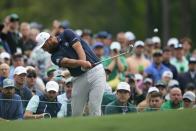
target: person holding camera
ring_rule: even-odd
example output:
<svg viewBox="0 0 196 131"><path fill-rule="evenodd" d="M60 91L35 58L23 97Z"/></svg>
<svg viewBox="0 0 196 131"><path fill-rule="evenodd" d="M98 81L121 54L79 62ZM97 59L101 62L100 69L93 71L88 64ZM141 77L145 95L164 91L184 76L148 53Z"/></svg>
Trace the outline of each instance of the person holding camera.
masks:
<svg viewBox="0 0 196 131"><path fill-rule="evenodd" d="M108 60L103 62L104 67L111 71L111 72L107 81L108 81L109 85L111 86L113 90L115 90L117 86L120 81L125 81L125 72L127 69L127 65L125 56L119 56L114 59ZM112 42L111 47L110 45L111 54L110 52L110 57L111 57L115 56L119 54L121 49L121 46L119 42ZM107 58L103 58L103 60L108 58L106 57Z"/></svg>

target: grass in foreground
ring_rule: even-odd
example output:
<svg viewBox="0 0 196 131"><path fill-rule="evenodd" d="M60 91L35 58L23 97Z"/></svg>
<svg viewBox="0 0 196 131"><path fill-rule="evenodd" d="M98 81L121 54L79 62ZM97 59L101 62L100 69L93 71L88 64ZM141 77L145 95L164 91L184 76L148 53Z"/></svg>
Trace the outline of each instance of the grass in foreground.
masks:
<svg viewBox="0 0 196 131"><path fill-rule="evenodd" d="M0 121L0 131L13 131L11 130L18 131L62 131L129 131L127 130L136 131L195 131L196 129L196 110L176 110L174 111L156 112L138 113L122 115L116 115L97 117L85 117L67 118L63 119L37 120L15 121L8 122L2 121Z"/></svg>

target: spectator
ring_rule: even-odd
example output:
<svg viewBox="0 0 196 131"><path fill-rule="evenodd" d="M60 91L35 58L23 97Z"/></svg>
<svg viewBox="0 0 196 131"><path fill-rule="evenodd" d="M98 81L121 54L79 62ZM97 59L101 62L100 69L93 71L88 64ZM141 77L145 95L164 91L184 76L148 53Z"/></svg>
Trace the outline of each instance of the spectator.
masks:
<svg viewBox="0 0 196 131"><path fill-rule="evenodd" d="M9 78L13 79L14 75L14 71L16 67L20 66L24 66L24 62L23 55L19 53L15 53L12 57L12 65L10 67L10 73Z"/></svg>
<svg viewBox="0 0 196 131"><path fill-rule="evenodd" d="M196 85L196 58L192 57L189 59L189 70L186 72L182 74L180 74L178 80L180 84L180 86L183 92L184 90L185 89L187 84L190 83L194 83L192 84Z"/></svg>
<svg viewBox="0 0 196 131"><path fill-rule="evenodd" d="M31 32L30 25L28 23L24 22L22 23L21 23L20 27L20 31L22 35L22 38L20 40L22 48L22 50L23 54L27 56L28 57L30 56L31 52L36 45L35 41L33 41L30 37L30 30Z"/></svg>
<svg viewBox="0 0 196 131"><path fill-rule="evenodd" d="M3 87L3 81L4 79L9 77L9 73L10 69L9 65L5 63L2 63L0 66L0 88Z"/></svg>
<svg viewBox="0 0 196 131"><path fill-rule="evenodd" d="M131 90L130 89L130 85L128 83L124 82L120 82L118 85L116 95L117 99L114 101L108 104L105 109L105 114L117 114L122 113L124 114L130 112L135 112L137 111L134 105L130 104L128 101L129 97L130 99L130 94Z"/></svg>
<svg viewBox="0 0 196 131"><path fill-rule="evenodd" d="M6 52L2 52L0 55L0 60L2 60L2 62L7 64L10 65L11 63L11 58L10 54Z"/></svg>
<svg viewBox="0 0 196 131"><path fill-rule="evenodd" d="M179 41L183 44L182 45L184 52L186 58L189 59L191 56L192 40L190 38L186 37L183 38Z"/></svg>
<svg viewBox="0 0 196 131"><path fill-rule="evenodd" d="M178 75L178 73L176 67L170 63L171 57L172 59L172 54L171 49L167 47L168 48L164 48L163 51L163 65L164 65L170 69L171 70L173 74L173 78L176 79L177 79Z"/></svg>
<svg viewBox="0 0 196 131"><path fill-rule="evenodd" d="M145 74L143 75L145 75L152 78L155 83L159 81L159 79L160 81L163 73L163 72L169 70L167 67L162 64L162 54L163 54L161 50L156 50L153 54L153 61L150 66L148 66L145 70Z"/></svg>
<svg viewBox="0 0 196 131"><path fill-rule="evenodd" d="M24 85L26 81L26 78L27 72L25 68L21 66L18 66L14 71L14 75L15 89L16 94L17 94L22 97L21 98L23 101L23 107L26 108L28 101L31 99L32 95L30 90Z"/></svg>
<svg viewBox="0 0 196 131"><path fill-rule="evenodd" d="M152 59L152 57L154 49L154 43L153 43L151 38L147 38L145 41L145 45L144 49L145 47L144 53L146 58L151 61Z"/></svg>
<svg viewBox="0 0 196 131"><path fill-rule="evenodd" d="M149 66L150 65L150 61L145 58L144 55L144 42L142 41L136 41L134 46L135 48L135 54L132 56L131 56L126 59L128 66L127 72L130 73L134 74L137 73L143 74L145 68Z"/></svg>
<svg viewBox="0 0 196 131"><path fill-rule="evenodd" d="M93 38L93 34L92 31L88 29L84 29L82 32L81 37L84 41L88 43L90 47L92 47L93 41L92 36Z"/></svg>
<svg viewBox="0 0 196 131"><path fill-rule="evenodd" d="M153 111L159 111L161 106L163 102L162 96L161 93L157 92L155 92L151 93L151 95L149 97L149 107L144 110L144 111L148 112Z"/></svg>
<svg viewBox="0 0 196 131"><path fill-rule="evenodd" d="M103 59L102 58L104 54L104 48L103 50L104 46L103 43L99 42L96 42L92 47L94 52L99 59Z"/></svg>
<svg viewBox="0 0 196 131"><path fill-rule="evenodd" d="M175 57L175 48L179 43L178 39L174 37L173 37L168 40L166 49L169 49L171 52L171 58ZM167 50L166 51L167 53Z"/></svg>
<svg viewBox="0 0 196 131"><path fill-rule="evenodd" d="M168 84L173 78L173 73L172 72L168 70L169 71L165 71L163 72L161 81L163 81L167 86Z"/></svg>
<svg viewBox="0 0 196 131"><path fill-rule="evenodd" d="M19 120L23 119L23 109L22 105L21 98L20 96L14 93L14 88L15 88L13 80L6 78L3 82L3 86L2 93L0 93L0 120L4 119L9 120Z"/></svg>
<svg viewBox="0 0 196 131"><path fill-rule="evenodd" d="M170 100L169 100L165 102L161 105L161 110L176 109L181 108L183 106L182 101L182 94L180 88L177 88L175 87L170 90L170 95L169 93L170 97Z"/></svg>
<svg viewBox="0 0 196 131"><path fill-rule="evenodd" d="M128 46L128 44L126 40L127 40L124 32L119 32L116 37L117 42L119 42L121 47L120 53L121 52L125 52L127 50Z"/></svg>
<svg viewBox="0 0 196 131"><path fill-rule="evenodd" d="M36 71L33 67L29 68L31 67L27 68L27 75L26 82L26 86L31 92L33 97L33 95L36 95L41 96L43 94L42 91L40 91L36 84L36 81L37 75Z"/></svg>
<svg viewBox="0 0 196 131"><path fill-rule="evenodd" d="M156 87L158 88L160 92L163 99L165 99L165 97L167 94L167 85L164 83L166 82L160 81L156 83L155 86Z"/></svg>
<svg viewBox="0 0 196 131"><path fill-rule="evenodd" d="M149 88L153 86L153 82L151 78L145 78L143 82L143 89L142 90L144 95L146 96L149 89Z"/></svg>
<svg viewBox="0 0 196 131"><path fill-rule="evenodd" d="M109 84L112 88L114 90L119 82L125 80L125 75L124 71L125 72L127 68L127 65L126 60L124 56L119 56L121 57L117 57L114 59L108 60L104 62L103 63L104 67L110 70L111 72L110 76L109 74L108 82ZM118 55L121 49L121 47L119 43L117 42L113 42L110 47L111 51L111 57L114 56ZM103 58L103 60L106 59L108 58Z"/></svg>
<svg viewBox="0 0 196 131"><path fill-rule="evenodd" d="M57 97L59 88L58 84L54 81L49 81L46 85L46 94L41 96L34 95L29 102L26 109L24 116L25 119L39 119L44 118L44 116L46 113L53 118L54 117L62 118L62 117L66 116L66 110L65 105L60 104L57 100Z"/></svg>
<svg viewBox="0 0 196 131"><path fill-rule="evenodd" d="M153 38L152 36L152 41L154 45L154 49L156 50L160 50L161 48L161 41L159 37L158 36L154 36Z"/></svg>
<svg viewBox="0 0 196 131"><path fill-rule="evenodd" d="M66 79L64 88L65 92L65 93L62 94L57 96L58 102L62 103L60 104L65 104L67 108L67 116L71 116L72 111L71 108L71 100L72 86L72 77L70 77Z"/></svg>
<svg viewBox="0 0 196 131"><path fill-rule="evenodd" d="M196 104L195 103L196 98L195 93L191 92L192 91L188 91L184 93L183 98L183 107L186 108L194 108L192 107Z"/></svg>
<svg viewBox="0 0 196 131"><path fill-rule="evenodd" d="M146 96L145 100L143 100L143 101L139 103L137 107L139 112L143 112L145 109L145 108L149 107L149 99L150 95L154 92L159 92L159 89L155 87L150 87Z"/></svg>
<svg viewBox="0 0 196 131"><path fill-rule="evenodd" d="M188 62L184 55L184 52L181 44L179 44L175 46L175 57L170 61L172 65L174 65L177 69L178 73L183 73L187 71L188 71Z"/></svg>

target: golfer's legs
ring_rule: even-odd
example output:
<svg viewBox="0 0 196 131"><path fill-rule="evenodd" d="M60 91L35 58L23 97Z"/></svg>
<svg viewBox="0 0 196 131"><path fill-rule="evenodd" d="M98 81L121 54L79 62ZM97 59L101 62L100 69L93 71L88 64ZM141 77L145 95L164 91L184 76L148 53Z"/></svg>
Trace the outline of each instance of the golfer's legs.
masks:
<svg viewBox="0 0 196 131"><path fill-rule="evenodd" d="M87 86L87 82L86 75L83 75L79 77L75 80L74 80L73 84L72 95L72 99L71 103L72 107L72 116L78 116L82 115L83 111L84 111L84 107L88 99L88 95L89 89L85 86Z"/></svg>
<svg viewBox="0 0 196 131"><path fill-rule="evenodd" d="M89 105L89 114L92 116L100 116L101 114L101 106L104 90L104 89L106 85L106 79L105 72L103 68L97 68L99 69L98 71L94 71L88 74L88 80L90 81L90 85L89 100L88 107Z"/></svg>

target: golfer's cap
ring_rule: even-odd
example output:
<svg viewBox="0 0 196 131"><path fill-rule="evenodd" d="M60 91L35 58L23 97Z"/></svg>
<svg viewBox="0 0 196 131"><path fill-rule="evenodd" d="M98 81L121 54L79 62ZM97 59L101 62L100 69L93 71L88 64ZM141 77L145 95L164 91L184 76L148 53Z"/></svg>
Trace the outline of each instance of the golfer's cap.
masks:
<svg viewBox="0 0 196 131"><path fill-rule="evenodd" d="M7 78L3 80L3 88L14 87L16 87L14 85L14 81L11 79Z"/></svg>
<svg viewBox="0 0 196 131"><path fill-rule="evenodd" d="M49 38L50 36L50 34L46 32L43 32L39 33L36 37L36 41L38 44L38 48L41 48Z"/></svg>
<svg viewBox="0 0 196 131"><path fill-rule="evenodd" d="M7 59L5 58L10 59L10 54L6 52L2 52L0 55L1 60L2 59Z"/></svg>
<svg viewBox="0 0 196 131"><path fill-rule="evenodd" d="M152 42L155 43L161 43L161 41L159 37L158 36L154 36L153 38L152 36Z"/></svg>
<svg viewBox="0 0 196 131"><path fill-rule="evenodd" d="M47 82L46 86L46 90L47 92L52 91L58 92L59 90L59 86L57 82L53 81L48 81L50 82Z"/></svg>
<svg viewBox="0 0 196 131"><path fill-rule="evenodd" d="M145 78L143 83L151 83L152 85L153 81L151 78L150 78Z"/></svg>
<svg viewBox="0 0 196 131"><path fill-rule="evenodd" d="M117 87L117 91L120 90L125 90L130 92L130 85L128 83L124 82L120 82Z"/></svg>
<svg viewBox="0 0 196 131"><path fill-rule="evenodd" d="M14 75L27 74L27 72L26 68L22 66L17 66L19 67L16 67L14 71Z"/></svg>
<svg viewBox="0 0 196 131"><path fill-rule="evenodd" d="M132 41L136 39L135 35L131 32L129 31L127 32L125 32L125 36L128 41Z"/></svg>
<svg viewBox="0 0 196 131"><path fill-rule="evenodd" d="M173 47L176 49L182 49L182 47L183 49L182 44L178 44L180 43L177 44Z"/></svg>
<svg viewBox="0 0 196 131"><path fill-rule="evenodd" d="M173 73L170 71L164 71L162 77L168 77L172 79L173 77Z"/></svg>
<svg viewBox="0 0 196 131"><path fill-rule="evenodd" d="M155 87L150 87L148 90L148 94L154 92L159 92L159 89Z"/></svg>
<svg viewBox="0 0 196 131"><path fill-rule="evenodd" d="M196 98L195 94L191 91L188 91L184 93L183 98L184 99L188 99L193 102L194 102Z"/></svg>
<svg viewBox="0 0 196 131"><path fill-rule="evenodd" d="M140 40L139 40L135 42L134 47L139 47L140 46L144 47L144 42Z"/></svg>
<svg viewBox="0 0 196 131"><path fill-rule="evenodd" d="M162 50L156 50L153 52L153 56L162 56L163 52Z"/></svg>
<svg viewBox="0 0 196 131"><path fill-rule="evenodd" d="M189 64L196 64L196 58L194 57L190 57L189 60Z"/></svg>
<svg viewBox="0 0 196 131"><path fill-rule="evenodd" d="M114 43L113 41L110 47L111 50L117 49L119 52L121 50L121 46L120 43L115 41Z"/></svg>
<svg viewBox="0 0 196 131"><path fill-rule="evenodd" d="M174 46L175 47L179 42L177 38L170 38L167 43L167 46Z"/></svg>

